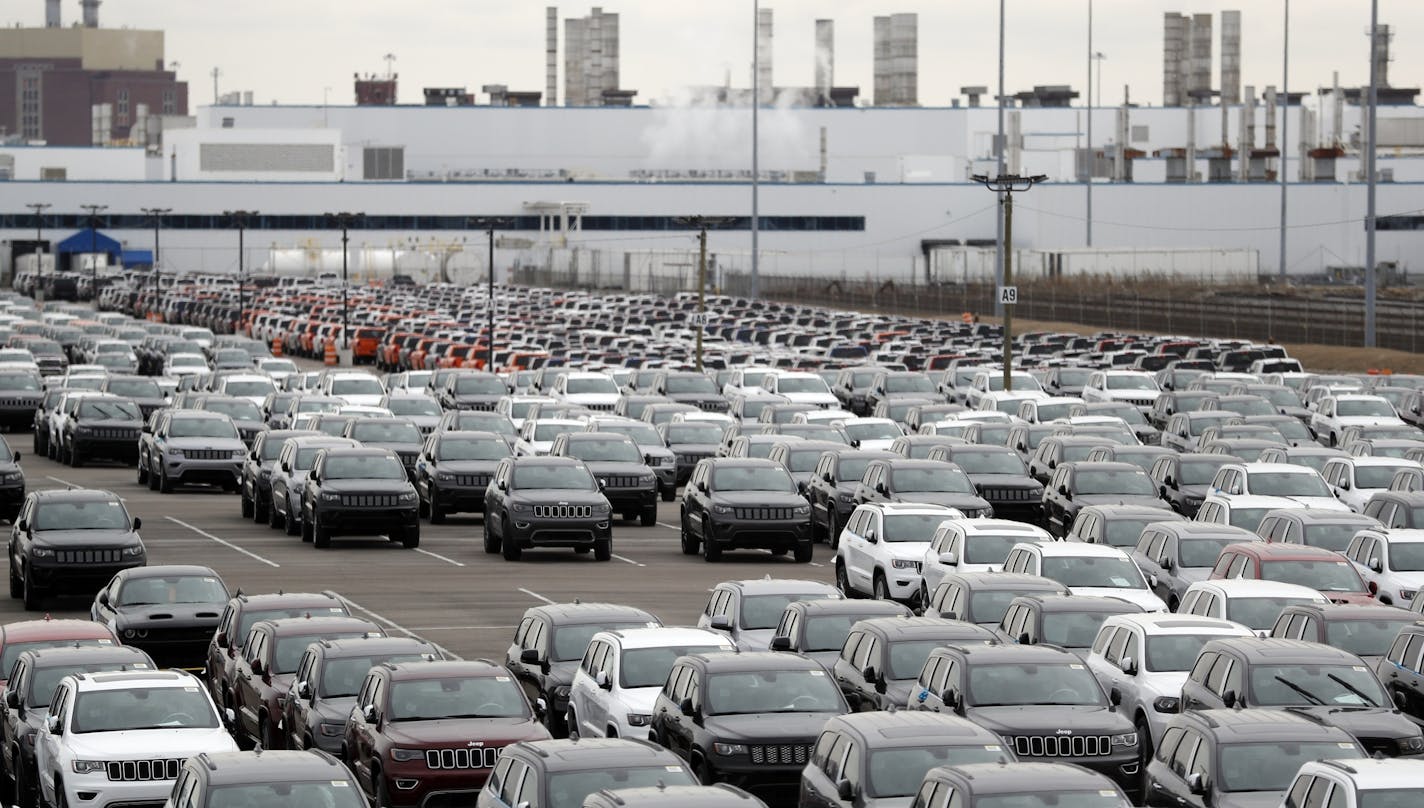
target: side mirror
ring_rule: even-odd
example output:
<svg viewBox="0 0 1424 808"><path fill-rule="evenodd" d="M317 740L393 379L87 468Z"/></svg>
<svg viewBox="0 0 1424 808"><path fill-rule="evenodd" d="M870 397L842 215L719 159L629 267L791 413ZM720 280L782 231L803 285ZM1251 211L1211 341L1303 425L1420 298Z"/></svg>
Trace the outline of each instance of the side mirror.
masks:
<svg viewBox="0 0 1424 808"><path fill-rule="evenodd" d="M17 522L16 526L20 532L27 532L29 528L28 520L22 519Z"/></svg>
<svg viewBox="0 0 1424 808"><path fill-rule="evenodd" d="M13 455L13 461L18 463L21 459L21 453L16 451Z"/></svg>
<svg viewBox="0 0 1424 808"><path fill-rule="evenodd" d="M1116 687L1112 687L1109 693L1109 699L1112 706L1116 707L1121 705L1123 699L1121 691ZM1125 660L1125 662L1130 662L1130 660Z"/></svg>
<svg viewBox="0 0 1424 808"><path fill-rule="evenodd" d="M866 531L864 538L868 543L873 544L878 543L878 538L875 531L872 529Z"/></svg>
<svg viewBox="0 0 1424 808"><path fill-rule="evenodd" d="M380 712L374 704L367 704L362 709L362 717L367 723L376 724L380 722Z"/></svg>
<svg viewBox="0 0 1424 808"><path fill-rule="evenodd" d="M611 691L612 686L612 682L607 673L603 671L599 671L596 675L595 680L596 685L601 689Z"/></svg>
<svg viewBox="0 0 1424 808"><path fill-rule="evenodd" d="M1050 459L1047 464L1049 469L1056 469L1057 465L1057 461L1054 459Z"/></svg>
<svg viewBox="0 0 1424 808"><path fill-rule="evenodd" d="M109 605L109 596L107 590L103 590L98 593L97 598L98 603L105 606Z"/></svg>
<svg viewBox="0 0 1424 808"><path fill-rule="evenodd" d="M853 786L849 780L843 779L837 782L838 798L842 801L849 802L854 800L855 795L855 791Z"/></svg>
<svg viewBox="0 0 1424 808"><path fill-rule="evenodd" d="M854 439L854 438L850 440L850 446L855 449L859 449L861 445L860 439Z"/></svg>
<svg viewBox="0 0 1424 808"><path fill-rule="evenodd" d="M715 630L728 631L732 629L731 619L725 615L717 615L712 617L709 622L709 627Z"/></svg>
<svg viewBox="0 0 1424 808"><path fill-rule="evenodd" d="M866 665L861 672L865 681L869 683L874 683L879 681L878 673L874 665Z"/></svg>
<svg viewBox="0 0 1424 808"><path fill-rule="evenodd" d="M261 676L265 676L265 669L261 660L255 659L250 662L250 670L253 675Z"/></svg>
<svg viewBox="0 0 1424 808"><path fill-rule="evenodd" d="M698 714L695 706L690 698L683 698L678 706L679 711L688 717L696 719Z"/></svg>
<svg viewBox="0 0 1424 808"><path fill-rule="evenodd" d="M131 530L136 531L140 529L142 525L142 521L140 517L135 516L132 520L132 525Z"/></svg>
<svg viewBox="0 0 1424 808"><path fill-rule="evenodd" d="M883 495L888 495L888 490L885 484L882 482L876 484L876 492Z"/></svg>
<svg viewBox="0 0 1424 808"><path fill-rule="evenodd" d="M18 709L19 705L18 700L18 695L16 691L7 689L5 692L5 704L10 709Z"/></svg>
<svg viewBox="0 0 1424 808"><path fill-rule="evenodd" d="M1057 488L1059 495L1066 497L1070 496L1069 495L1069 491L1065 485L1061 485Z"/></svg>
<svg viewBox="0 0 1424 808"><path fill-rule="evenodd" d="M1174 560L1169 556L1160 559L1159 564L1163 570L1170 571L1175 564Z"/></svg>
<svg viewBox="0 0 1424 808"><path fill-rule="evenodd" d="M1369 568L1376 573L1383 573L1383 566L1382 561L1378 558L1371 558L1369 564Z"/></svg>
<svg viewBox="0 0 1424 808"><path fill-rule="evenodd" d="M301 699L308 700L312 697L312 690L309 682L304 680L296 683L293 690L297 698Z"/></svg>
<svg viewBox="0 0 1424 808"><path fill-rule="evenodd" d="M942 701L945 706L960 714L964 713L964 708L962 694L955 688L949 687L942 693Z"/></svg>
<svg viewBox="0 0 1424 808"><path fill-rule="evenodd" d="M1017 643L1023 645L1027 645L1031 644L1031 639L1030 635L1026 632L1020 634L1016 640Z"/></svg>
<svg viewBox="0 0 1424 808"><path fill-rule="evenodd" d="M144 424L141 428L141 432L145 434L152 434L152 427L148 424Z"/></svg>
<svg viewBox="0 0 1424 808"><path fill-rule="evenodd" d="M1238 702L1238 697L1236 691L1232 690L1227 690L1220 696L1225 707L1230 708L1235 707Z"/></svg>
<svg viewBox="0 0 1424 808"><path fill-rule="evenodd" d="M1186 779L1186 783L1190 792L1195 795L1206 795L1206 782L1200 772L1193 772L1188 775Z"/></svg>
<svg viewBox="0 0 1424 808"><path fill-rule="evenodd" d="M1350 482L1346 481L1342 481L1339 486L1342 491L1347 491L1351 490L1351 486Z"/></svg>
<svg viewBox="0 0 1424 808"><path fill-rule="evenodd" d="M524 664L541 664L542 660L537 649L523 649L520 654L519 661Z"/></svg>
<svg viewBox="0 0 1424 808"><path fill-rule="evenodd" d="M60 730L59 717L56 715L48 715L45 720L45 727L50 734L59 734Z"/></svg>
<svg viewBox="0 0 1424 808"><path fill-rule="evenodd" d="M290 474L292 470L290 464L284 461L281 465L281 470L285 473Z"/></svg>
<svg viewBox="0 0 1424 808"><path fill-rule="evenodd" d="M790 637L778 635L772 638L769 645L769 650L774 651L791 651L791 646Z"/></svg>
<svg viewBox="0 0 1424 808"><path fill-rule="evenodd" d="M698 482L697 486L697 490L704 494L708 494L709 490L706 482L704 480Z"/></svg>
<svg viewBox="0 0 1424 808"><path fill-rule="evenodd" d="M215 635L214 642L216 647L220 649L227 649L229 646L228 638L226 632L222 631L218 631ZM103 603L107 596L105 593L101 593L100 600Z"/></svg>
<svg viewBox="0 0 1424 808"><path fill-rule="evenodd" d="M940 564L948 566L956 566L958 563L958 558L957 553L951 552L939 554L938 560Z"/></svg>

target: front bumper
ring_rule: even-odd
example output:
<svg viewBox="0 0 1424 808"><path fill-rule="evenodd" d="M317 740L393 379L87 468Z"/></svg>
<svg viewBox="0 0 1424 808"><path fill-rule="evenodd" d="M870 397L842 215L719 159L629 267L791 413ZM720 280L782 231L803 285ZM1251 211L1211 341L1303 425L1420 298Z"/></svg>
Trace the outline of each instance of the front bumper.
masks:
<svg viewBox="0 0 1424 808"><path fill-rule="evenodd" d="M53 558L45 559L31 559L28 563L28 573L36 585L43 590L61 589L67 594L94 593L105 586L118 571L146 565L145 556L140 556L111 560L118 551L102 549L62 551L71 554L106 559L101 561L60 562Z"/></svg>
<svg viewBox="0 0 1424 808"><path fill-rule="evenodd" d="M727 516L723 519L710 519L705 522L704 541L714 541L724 549L789 549L799 544L812 542L812 536L809 517L801 520L779 520L739 521Z"/></svg>
<svg viewBox="0 0 1424 808"><path fill-rule="evenodd" d="M39 403L39 399L34 400L14 400L0 401L0 424L13 427L33 423L35 411Z"/></svg>
<svg viewBox="0 0 1424 808"><path fill-rule="evenodd" d="M166 453L161 460L170 480L182 483L192 483L203 482L215 484L237 484L241 478L242 459L238 458L226 460L199 460Z"/></svg>
<svg viewBox="0 0 1424 808"><path fill-rule="evenodd" d="M416 527L419 523L417 506L413 504L396 508L358 508L346 506L319 506L313 511L314 523L324 529L339 533L365 535L384 534L392 530L401 530Z"/></svg>
<svg viewBox="0 0 1424 808"><path fill-rule="evenodd" d="M658 493L655 481L650 488L606 488L603 492L615 512L639 510L648 507L656 507Z"/></svg>
<svg viewBox="0 0 1424 808"><path fill-rule="evenodd" d="M445 482L434 482L430 484L435 493L434 500L447 512L466 512L483 513L485 509L485 496L488 486L462 486L457 483Z"/></svg>
<svg viewBox="0 0 1424 808"><path fill-rule="evenodd" d="M752 741L735 744L744 747L749 751L723 756L713 751L707 759L720 779L740 787L790 786L799 783L815 738L767 743Z"/></svg>
<svg viewBox="0 0 1424 808"><path fill-rule="evenodd" d="M488 778L491 768L431 769L423 759L404 763L385 762L383 770L390 802L390 808L417 808L441 806L474 805L477 794ZM478 748L473 748L473 752L484 752Z"/></svg>
<svg viewBox="0 0 1424 808"><path fill-rule="evenodd" d="M62 786L67 804L73 806L95 806L99 808L126 808L130 806L162 805L172 790L174 779L111 781L105 773L78 775L71 770L62 774ZM138 755L142 750L134 750Z"/></svg>
<svg viewBox="0 0 1424 808"><path fill-rule="evenodd" d="M136 437L116 438L99 438L82 435L75 435L70 438L71 445L76 453L85 457L93 457L116 458L128 460L136 458L138 453Z"/></svg>
<svg viewBox="0 0 1424 808"><path fill-rule="evenodd" d="M116 630L123 644L137 647L149 654L159 667L172 667L201 672L206 669L207 650L218 621L216 615L208 625L194 625L182 628L162 629L145 629L129 628Z"/></svg>
<svg viewBox="0 0 1424 808"><path fill-rule="evenodd" d="M583 547L590 546L599 541L611 541L611 515L576 520L566 519L543 519L523 514L511 514L504 541L515 541L518 546L523 548L542 547Z"/></svg>

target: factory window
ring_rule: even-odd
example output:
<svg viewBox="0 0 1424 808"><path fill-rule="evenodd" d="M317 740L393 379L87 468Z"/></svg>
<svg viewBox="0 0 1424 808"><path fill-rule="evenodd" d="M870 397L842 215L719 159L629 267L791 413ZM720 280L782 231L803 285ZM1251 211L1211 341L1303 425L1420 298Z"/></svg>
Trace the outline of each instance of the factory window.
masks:
<svg viewBox="0 0 1424 808"><path fill-rule="evenodd" d="M129 90L126 88L121 88L117 91L116 98L115 123L121 126L126 126L129 122Z"/></svg>
<svg viewBox="0 0 1424 808"><path fill-rule="evenodd" d="M177 114L176 99L176 91L171 88L163 89L162 96L162 111L164 115L172 115Z"/></svg>
<svg viewBox="0 0 1424 808"><path fill-rule="evenodd" d="M471 231L470 218L481 211L473 211L468 215L368 215L350 228L354 230L383 231ZM759 228L768 231L799 232L864 232L866 219L862 216L807 216L762 216ZM681 216L583 216L583 229L610 232L662 231L691 233L693 229L680 221ZM321 214L311 215L261 215L251 220L249 230L326 231L334 228ZM175 212L165 218L165 229L184 230L228 230L231 226L226 217L210 214L190 214ZM144 229L152 223L140 214L116 214L108 217L109 227L116 229ZM0 214L0 230L33 228L33 218L27 214ZM515 216L508 219L504 229L510 231L539 231L539 216ZM58 213L48 216L60 228L87 226L83 214ZM735 217L721 229L736 231L749 230L750 217ZM45 178L63 179L63 175Z"/></svg>
<svg viewBox="0 0 1424 808"><path fill-rule="evenodd" d="M367 180L405 180L404 159L404 152L403 147L368 147L363 150L363 178Z"/></svg>
<svg viewBox="0 0 1424 808"><path fill-rule="evenodd" d="M39 73L22 73L20 81L21 102L20 107L20 134L27 139L41 139L43 135L41 121L41 85Z"/></svg>

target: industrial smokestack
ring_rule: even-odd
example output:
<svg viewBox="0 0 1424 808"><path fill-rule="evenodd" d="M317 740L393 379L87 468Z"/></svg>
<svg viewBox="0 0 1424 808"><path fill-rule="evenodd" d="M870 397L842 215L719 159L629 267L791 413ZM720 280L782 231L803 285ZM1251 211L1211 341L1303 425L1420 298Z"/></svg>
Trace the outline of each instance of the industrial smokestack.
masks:
<svg viewBox="0 0 1424 808"><path fill-rule="evenodd" d="M93 28L99 28L99 20L98 11L101 0L80 0L80 4L82 8L83 22L84 27Z"/></svg>
<svg viewBox="0 0 1424 808"><path fill-rule="evenodd" d="M545 106L557 106L557 55L558 51L557 42L558 8L550 5L546 10L546 79Z"/></svg>
<svg viewBox="0 0 1424 808"><path fill-rule="evenodd" d="M45 26L51 28L61 27L61 0L46 0L45 7Z"/></svg>
<svg viewBox="0 0 1424 808"><path fill-rule="evenodd" d="M834 20L818 19L815 23L815 86L817 94L817 102L824 105L830 105L831 88L834 84Z"/></svg>
<svg viewBox="0 0 1424 808"><path fill-rule="evenodd" d="M1372 47L1372 60L1374 61L1378 87L1384 88L1389 87L1388 76L1388 66L1390 59L1390 43L1391 37L1389 25L1378 25Z"/></svg>
<svg viewBox="0 0 1424 808"><path fill-rule="evenodd" d="M1241 11L1228 10L1221 13L1221 56L1220 77L1221 83L1220 96L1222 105L1234 105L1240 103L1241 83Z"/></svg>
<svg viewBox="0 0 1424 808"><path fill-rule="evenodd" d="M773 54L773 10L769 8L758 8L757 13L756 40L757 58L757 80L759 96L755 103L768 104L774 99L772 60Z"/></svg>

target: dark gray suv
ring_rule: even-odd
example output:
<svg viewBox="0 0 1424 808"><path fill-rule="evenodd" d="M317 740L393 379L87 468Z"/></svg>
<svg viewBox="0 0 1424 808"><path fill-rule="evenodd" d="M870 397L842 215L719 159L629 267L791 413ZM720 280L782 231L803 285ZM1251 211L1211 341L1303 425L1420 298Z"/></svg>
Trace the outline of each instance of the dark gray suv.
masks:
<svg viewBox="0 0 1424 808"><path fill-rule="evenodd" d="M745 549L767 549L777 556L792 552L797 563L811 562L813 550L809 505L784 467L774 461L746 458L710 458L700 462L694 471L684 492L681 513L681 546L684 554L695 555L700 549L707 562L720 560L724 550Z"/></svg>
<svg viewBox="0 0 1424 808"><path fill-rule="evenodd" d="M586 466L579 460L563 457L529 456L506 458L499 463L486 493L484 547L486 553L502 553L507 561L518 561L525 548L571 548L580 554L592 551L596 560L606 561L612 558L611 506Z"/></svg>

